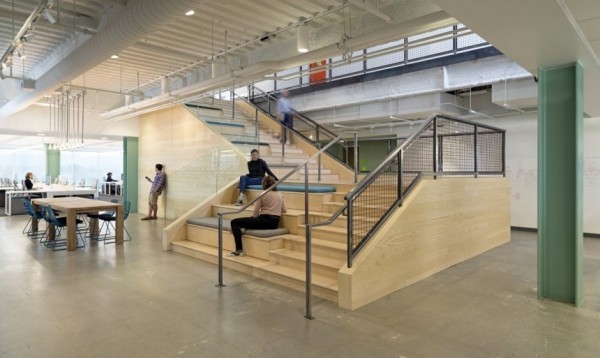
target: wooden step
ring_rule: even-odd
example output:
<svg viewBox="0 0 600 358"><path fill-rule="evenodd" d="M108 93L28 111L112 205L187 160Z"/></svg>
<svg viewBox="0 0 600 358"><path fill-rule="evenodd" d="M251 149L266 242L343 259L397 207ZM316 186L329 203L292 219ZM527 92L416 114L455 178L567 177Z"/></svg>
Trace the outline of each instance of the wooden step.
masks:
<svg viewBox="0 0 600 358"><path fill-rule="evenodd" d="M305 280L306 276L304 269L300 270L281 265L275 264L261 267L254 270L255 276L280 285L294 289L301 292L305 292L306 284ZM338 302L338 280L313 274L311 279L312 281L312 294L330 301L336 303Z"/></svg>
<svg viewBox="0 0 600 358"><path fill-rule="evenodd" d="M223 251L223 266L241 272L254 276L285 287L295 289L301 292L305 292L305 274L304 270L299 270L276 264L267 260L263 260L247 256L227 256L228 252ZM187 241L177 241L172 243L173 251L182 254L218 265L218 249L200 244L191 242ZM331 301L337 303L337 296L338 286L337 279L312 274L312 293L317 296ZM215 283L218 280L216 266L215 268ZM222 280L227 284L227 276Z"/></svg>
<svg viewBox="0 0 600 358"><path fill-rule="evenodd" d="M307 253L284 248L271 251L270 260L275 263L287 267L291 267L300 270L306 270L306 254ZM312 273L319 276L328 277L332 279L337 279L339 270L342 266L344 262L342 260L324 257L320 257L311 251Z"/></svg>
<svg viewBox="0 0 600 358"><path fill-rule="evenodd" d="M312 246L312 251L313 255L335 259L340 261L344 264L347 258L347 244L316 238L311 238ZM290 249L303 253L305 253L306 245L306 240L304 233L301 235L286 235L284 242L284 247Z"/></svg>
<svg viewBox="0 0 600 358"><path fill-rule="evenodd" d="M312 228L312 237L317 238L322 240L326 240L335 242L340 243L347 243L347 229L339 227L331 226L320 226ZM305 225L299 225L298 232L305 232Z"/></svg>

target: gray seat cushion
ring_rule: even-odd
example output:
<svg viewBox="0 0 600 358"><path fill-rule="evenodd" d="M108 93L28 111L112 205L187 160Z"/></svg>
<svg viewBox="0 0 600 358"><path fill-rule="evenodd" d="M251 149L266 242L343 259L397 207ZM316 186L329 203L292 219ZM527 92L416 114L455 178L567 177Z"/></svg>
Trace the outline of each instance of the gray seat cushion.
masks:
<svg viewBox="0 0 600 358"><path fill-rule="evenodd" d="M277 228L275 229L254 229L246 230L244 234L262 238L264 238L288 234L289 230L285 228ZM218 229L218 218L214 217L199 217L197 218L192 218L187 220L188 225L189 224L213 228ZM223 219L223 229L227 231L231 231L231 221L227 219Z"/></svg>
<svg viewBox="0 0 600 358"><path fill-rule="evenodd" d="M199 217L195 218L191 218L187 220L188 225L189 224L208 227L217 229L218 227L218 218L214 217ZM230 220L226 219L223 219L223 229L229 231L231 231Z"/></svg>

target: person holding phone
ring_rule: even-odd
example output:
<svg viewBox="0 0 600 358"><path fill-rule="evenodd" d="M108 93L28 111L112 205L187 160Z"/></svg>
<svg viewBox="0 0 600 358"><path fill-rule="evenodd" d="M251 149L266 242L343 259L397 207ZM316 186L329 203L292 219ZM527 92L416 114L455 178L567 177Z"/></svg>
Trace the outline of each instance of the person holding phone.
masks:
<svg viewBox="0 0 600 358"><path fill-rule="evenodd" d="M158 203L158 198L161 194L165 186L166 182L166 176L163 172L163 164L155 164L155 176L153 180L147 176L144 178L152 184L149 195L149 206L148 215L140 220L153 220L157 219Z"/></svg>

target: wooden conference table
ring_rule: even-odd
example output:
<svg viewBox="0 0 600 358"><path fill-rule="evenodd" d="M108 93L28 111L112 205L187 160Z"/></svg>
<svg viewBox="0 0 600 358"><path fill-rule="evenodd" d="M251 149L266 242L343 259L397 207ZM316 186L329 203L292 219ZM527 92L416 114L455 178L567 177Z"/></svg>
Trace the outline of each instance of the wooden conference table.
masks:
<svg viewBox="0 0 600 358"><path fill-rule="evenodd" d="M124 212L122 204L98 200L89 199L78 197L62 197L60 198L47 198L31 199L35 210L40 206L49 206L54 210L60 211L66 213L67 219L67 250L71 251L76 249L77 244L76 231L77 224L76 223L78 213L95 213L105 210L116 211L116 229L115 238L116 244L122 244L124 239ZM93 234L98 234L98 219L92 219L90 223L90 232ZM52 226L50 235L50 239L53 240L54 229ZM34 230L37 231L37 220L33 220Z"/></svg>

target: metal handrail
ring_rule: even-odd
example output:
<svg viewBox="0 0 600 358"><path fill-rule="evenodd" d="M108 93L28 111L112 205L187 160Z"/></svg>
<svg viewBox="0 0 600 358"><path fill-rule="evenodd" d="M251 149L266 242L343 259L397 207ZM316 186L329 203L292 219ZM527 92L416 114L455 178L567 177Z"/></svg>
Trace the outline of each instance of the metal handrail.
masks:
<svg viewBox="0 0 600 358"><path fill-rule="evenodd" d="M304 167L305 171L305 222L308 223L308 164L315 158L320 155L339 140L345 135L351 134L353 135L355 144L357 143L357 132L342 132L338 137L309 158L301 164L297 165L295 169L283 176L276 184L262 192L259 196L247 203L237 210L217 213L218 219L218 252L219 250L218 259L218 287L224 287L223 280L223 267L222 263L223 255L222 230L222 224L223 216L226 215L241 213L276 187L280 183ZM355 171L355 177L357 175Z"/></svg>
<svg viewBox="0 0 600 358"><path fill-rule="evenodd" d="M319 149L321 144L320 141L322 133L327 138L332 140L338 136L337 134L328 129L297 111L292 109L294 118L304 123L313 128L316 134L314 139L309 138L300 132L295 128L288 128L278 121L276 121L280 127L290 130L296 135ZM266 92L255 86L250 85L248 91L248 99L244 97L239 97L270 117L272 117L270 101L277 103L278 99L271 94ZM268 111L261 108L255 103L249 100L250 97L258 97L250 93L259 92L259 96L265 97L269 103L269 107ZM350 166L338 157L331 155L332 158L344 166L350 169ZM347 158L348 156L348 147L344 142L343 147Z"/></svg>

